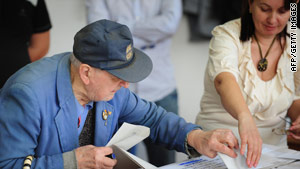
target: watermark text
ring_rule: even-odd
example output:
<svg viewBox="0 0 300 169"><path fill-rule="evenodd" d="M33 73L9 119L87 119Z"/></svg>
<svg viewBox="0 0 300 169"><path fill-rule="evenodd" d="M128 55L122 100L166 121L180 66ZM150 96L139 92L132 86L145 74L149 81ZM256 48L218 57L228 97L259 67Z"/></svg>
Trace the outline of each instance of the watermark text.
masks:
<svg viewBox="0 0 300 169"><path fill-rule="evenodd" d="M291 57L290 64L290 69L292 72L296 72L297 70L297 3L291 3L290 6L290 50L292 58Z"/></svg>

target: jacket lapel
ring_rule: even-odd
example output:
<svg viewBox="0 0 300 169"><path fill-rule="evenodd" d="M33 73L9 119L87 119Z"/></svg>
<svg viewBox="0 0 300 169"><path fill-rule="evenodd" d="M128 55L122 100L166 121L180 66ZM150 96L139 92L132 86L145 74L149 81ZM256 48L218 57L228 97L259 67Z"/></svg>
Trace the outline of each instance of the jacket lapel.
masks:
<svg viewBox="0 0 300 169"><path fill-rule="evenodd" d="M62 150L64 152L70 151L74 149L75 148L79 147L78 135L77 130L77 126L76 109L74 111L73 105L75 108L75 104L71 104L71 102L68 106L61 108L56 117L55 116L55 121L57 128L60 141Z"/></svg>
<svg viewBox="0 0 300 169"><path fill-rule="evenodd" d="M64 152L70 151L79 146L78 136L77 129L77 112L75 102L75 98L73 93L72 88L70 77L70 64L69 59L70 53L66 53L62 58L59 63L57 73L57 92L59 105L60 109L55 118L55 121L57 128L60 141L62 150Z"/></svg>

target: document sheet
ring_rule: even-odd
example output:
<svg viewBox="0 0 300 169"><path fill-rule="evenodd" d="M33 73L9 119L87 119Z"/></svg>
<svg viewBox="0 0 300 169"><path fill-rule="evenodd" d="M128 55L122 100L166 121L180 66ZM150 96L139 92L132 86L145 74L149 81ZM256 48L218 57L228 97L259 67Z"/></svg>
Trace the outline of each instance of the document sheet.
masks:
<svg viewBox="0 0 300 169"><path fill-rule="evenodd" d="M218 156L212 159L206 156L200 156L202 157L192 158L192 159L177 163L175 163L160 167L159 169L227 169L226 165L223 163L222 159Z"/></svg>
<svg viewBox="0 0 300 169"><path fill-rule="evenodd" d="M150 135L150 130L148 127L124 123L114 136L112 138L107 145L112 147L116 158L118 162L114 169L158 169L157 167L149 163L126 151L143 140ZM241 155L239 149L233 150L238 154L237 158L232 158L222 153L218 153L218 156L214 158L210 158L203 155L199 157L186 160L186 161L171 164L164 166L158 168L161 169L228 169L248 169L246 163L246 159L245 155ZM300 169L300 152L293 150L265 144L263 144L262 155L259 164L256 168L259 169Z"/></svg>
<svg viewBox="0 0 300 169"><path fill-rule="evenodd" d="M239 148L234 151L239 155L235 158L232 158L222 153L218 153L218 156L212 159L205 156L194 158L178 163L170 164L159 168L162 169L228 169L249 169L246 163L246 159L245 155L241 155ZM259 164L255 169L300 169L300 152L293 150L285 148L276 147L271 145L263 144L262 155Z"/></svg>

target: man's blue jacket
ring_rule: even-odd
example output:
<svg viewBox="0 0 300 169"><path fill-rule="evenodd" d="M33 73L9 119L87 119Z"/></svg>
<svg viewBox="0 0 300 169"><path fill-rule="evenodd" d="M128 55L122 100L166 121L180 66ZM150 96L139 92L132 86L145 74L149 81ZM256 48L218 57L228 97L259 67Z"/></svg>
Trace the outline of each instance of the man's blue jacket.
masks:
<svg viewBox="0 0 300 169"><path fill-rule="evenodd" d="M44 169L49 168L58 169L63 168L63 162L62 153L74 150L79 147L77 127L77 115L74 95L72 89L70 77L70 65L69 58L72 53L64 53L43 59L25 66L12 76L6 83L0 92L0 168L22 168L25 157L29 155L35 155L31 168L40 168ZM156 106L154 103L145 101L127 89L121 88L110 101L103 101L95 102L96 112L94 146L105 146L123 122L142 125L150 127L151 131L150 138L156 143L165 145L168 149L175 149L181 152L185 152L184 143L187 133L198 127L190 123L186 123L185 120ZM108 117L106 126L101 114L105 110L112 112Z"/></svg>

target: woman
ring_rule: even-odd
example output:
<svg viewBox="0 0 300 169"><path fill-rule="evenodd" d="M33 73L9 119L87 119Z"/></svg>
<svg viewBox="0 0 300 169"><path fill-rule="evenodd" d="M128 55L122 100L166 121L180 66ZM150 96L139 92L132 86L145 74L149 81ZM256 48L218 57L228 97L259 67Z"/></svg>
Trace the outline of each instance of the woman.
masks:
<svg viewBox="0 0 300 169"><path fill-rule="evenodd" d="M282 119L288 115L294 123L290 128L290 136L300 140L300 134L296 134L300 126L300 119L298 115L300 111L300 64L296 73L290 71L291 60L290 49L289 21L290 13L290 3L296 3L298 0L244 0L242 18L233 20L215 28L212 33L213 37L210 43L209 58L205 75L205 90L201 102L201 111L197 117L196 123L201 125L205 130L209 130L217 128L228 128L241 137L241 153L243 155L247 146L247 165L250 167L257 166L261 155L262 143L277 145L287 147L287 141L285 134L278 132L285 129L286 123ZM297 57L299 63L300 59Z"/></svg>

